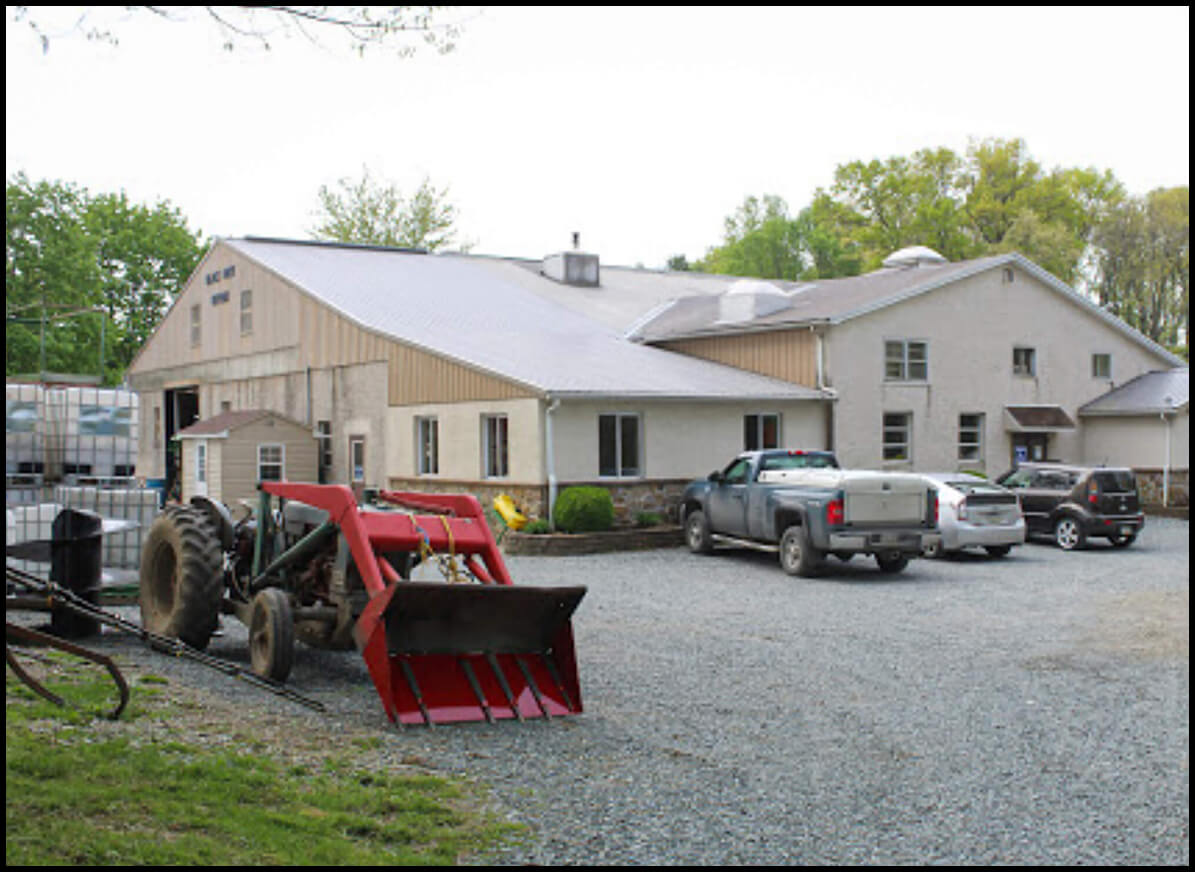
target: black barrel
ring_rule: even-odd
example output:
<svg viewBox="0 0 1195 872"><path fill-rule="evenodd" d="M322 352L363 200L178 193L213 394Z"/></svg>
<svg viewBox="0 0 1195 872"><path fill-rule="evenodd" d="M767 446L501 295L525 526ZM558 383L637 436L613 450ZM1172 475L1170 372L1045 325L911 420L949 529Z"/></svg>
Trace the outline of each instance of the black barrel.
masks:
<svg viewBox="0 0 1195 872"><path fill-rule="evenodd" d="M90 603L98 605L102 583L102 547L103 525L101 517L93 513L67 508L58 513L52 525L51 552L51 580ZM64 638L81 638L97 634L101 631L101 624L94 618L63 607L55 606L51 610L50 632Z"/></svg>

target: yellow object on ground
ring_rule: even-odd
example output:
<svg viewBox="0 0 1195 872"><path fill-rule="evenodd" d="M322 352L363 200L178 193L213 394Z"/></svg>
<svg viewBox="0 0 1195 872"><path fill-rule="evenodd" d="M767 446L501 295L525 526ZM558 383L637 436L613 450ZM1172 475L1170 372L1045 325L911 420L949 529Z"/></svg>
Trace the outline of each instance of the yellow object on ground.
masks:
<svg viewBox="0 0 1195 872"><path fill-rule="evenodd" d="M502 494L494 499L494 508L508 528L518 531L529 521L517 508L509 495Z"/></svg>

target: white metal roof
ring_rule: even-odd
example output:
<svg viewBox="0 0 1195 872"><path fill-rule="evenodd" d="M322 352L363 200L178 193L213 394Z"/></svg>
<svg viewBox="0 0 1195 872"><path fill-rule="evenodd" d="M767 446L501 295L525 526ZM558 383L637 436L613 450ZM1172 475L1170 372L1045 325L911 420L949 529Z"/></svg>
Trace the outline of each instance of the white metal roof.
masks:
<svg viewBox="0 0 1195 872"><path fill-rule="evenodd" d="M609 396L672 399L825 399L823 392L626 340L615 326L590 318L551 298L553 282L521 268L517 277L509 274L510 264L491 259L456 255L434 255L370 247L254 239L223 239L223 243L278 275L362 327L554 396ZM527 284L539 281L545 285L532 291Z"/></svg>

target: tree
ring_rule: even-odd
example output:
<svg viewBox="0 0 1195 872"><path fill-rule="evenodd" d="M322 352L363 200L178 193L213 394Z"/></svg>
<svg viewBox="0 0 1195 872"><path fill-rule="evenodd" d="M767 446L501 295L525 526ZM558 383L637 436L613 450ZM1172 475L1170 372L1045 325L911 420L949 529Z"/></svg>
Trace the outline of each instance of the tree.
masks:
<svg viewBox="0 0 1195 872"><path fill-rule="evenodd" d="M188 230L182 216L166 202L150 207L129 202L124 193L95 196L67 182L32 182L20 173L6 185L6 373L61 372L100 374L105 383L117 383L198 261L202 250L198 235Z"/></svg>
<svg viewBox="0 0 1195 872"><path fill-rule="evenodd" d="M47 52L52 39L46 17L49 9L67 10L71 24L60 32L81 32L89 39L118 43L117 30L130 13L149 13L163 20L182 23L204 18L215 25L225 49L231 50L248 41L269 50L277 37L301 36L313 42L330 33L342 38L353 51L362 54L368 49L397 44L399 55L411 55L419 41L443 54L453 49L462 29L460 23L443 21L444 7L421 6L375 7L368 6L272 7L232 6L172 7L39 7L16 6L8 8L13 21L26 23ZM122 19L114 22L110 19L115 15Z"/></svg>
<svg viewBox="0 0 1195 872"><path fill-rule="evenodd" d="M1093 292L1099 304L1158 343L1174 346L1181 340L1189 344L1189 187L1156 190L1145 196L1126 199L1101 222L1094 234L1095 246Z"/></svg>
<svg viewBox="0 0 1195 872"><path fill-rule="evenodd" d="M762 199L749 195L733 215L725 218L724 244L709 250L697 267L703 271L728 275L753 276L763 278L795 280L805 273L807 267L804 243L798 222L789 216L787 204L777 195L765 195Z"/></svg>
<svg viewBox="0 0 1195 872"><path fill-rule="evenodd" d="M322 185L318 193L320 208L317 226L310 232L318 239L342 242L422 249L435 252L455 243L456 208L447 200L447 189L437 189L425 178L412 197L406 198L394 183L374 181L366 168L359 180L342 178L335 189Z"/></svg>

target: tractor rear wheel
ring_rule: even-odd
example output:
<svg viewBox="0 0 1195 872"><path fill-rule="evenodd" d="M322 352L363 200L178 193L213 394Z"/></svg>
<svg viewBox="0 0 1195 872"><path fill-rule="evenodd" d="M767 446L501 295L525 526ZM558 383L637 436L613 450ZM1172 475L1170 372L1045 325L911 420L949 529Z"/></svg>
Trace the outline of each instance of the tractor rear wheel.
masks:
<svg viewBox="0 0 1195 872"><path fill-rule="evenodd" d="M293 665L295 643L295 627L289 599L285 592L277 588L266 588L255 596L252 604L249 625L249 643L252 668L257 675L278 682L285 682Z"/></svg>
<svg viewBox="0 0 1195 872"><path fill-rule="evenodd" d="M153 633L178 639L198 650L205 649L218 624L223 585L221 552L218 533L205 513L189 506L168 507L154 522L142 548L139 591L142 627Z"/></svg>

